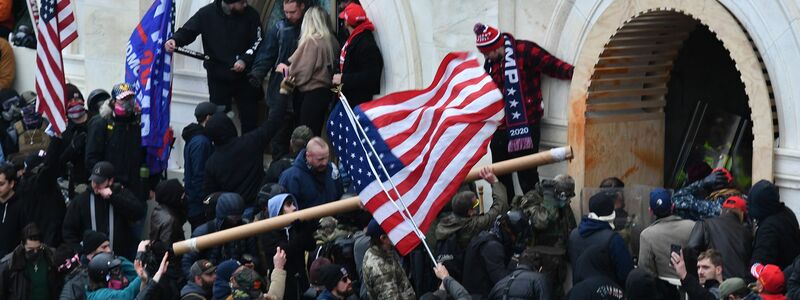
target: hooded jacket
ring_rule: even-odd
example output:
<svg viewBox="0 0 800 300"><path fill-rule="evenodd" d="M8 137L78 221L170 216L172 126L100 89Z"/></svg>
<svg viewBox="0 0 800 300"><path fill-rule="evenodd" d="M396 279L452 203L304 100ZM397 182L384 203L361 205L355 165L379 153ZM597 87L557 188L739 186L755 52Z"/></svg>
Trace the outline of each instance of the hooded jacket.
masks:
<svg viewBox="0 0 800 300"><path fill-rule="evenodd" d="M209 119L205 129L208 136L214 144L214 151L206 162L204 178L204 197L214 192L231 192L239 194L248 206L254 203L264 176L264 169L263 152L269 141L270 135L274 135L274 130L270 130L265 122L259 127L239 137L234 122L223 113L217 113Z"/></svg>
<svg viewBox="0 0 800 300"><path fill-rule="evenodd" d="M88 183L89 174L85 159L86 148L88 129L88 119L85 123L81 124L70 122L67 128L62 135L65 148L59 159L60 162L70 162L71 166L69 169L69 180L70 192L72 192L77 185ZM66 177L62 169L62 176Z"/></svg>
<svg viewBox="0 0 800 300"><path fill-rule="evenodd" d="M586 254L581 256L577 261L573 261L573 265L575 269L573 274L580 273L580 277L578 281L572 280L575 284L569 292L567 299L581 300L598 299L624 299L623 288L615 280L616 275L613 269L613 264L607 248L601 245L592 245L586 249Z"/></svg>
<svg viewBox="0 0 800 300"><path fill-rule="evenodd" d="M191 252L184 254L181 262L185 277L188 277L188 272L194 262L200 259L206 259L215 264L230 259L240 260L244 254L250 254L255 258L257 253L255 238L246 238L214 247L199 252ZM229 216L242 216L244 209L244 201L238 194L232 193L224 193L219 196L216 205L216 218L197 227L192 233L192 237L196 237L212 233L221 230L225 219Z"/></svg>
<svg viewBox="0 0 800 300"><path fill-rule="evenodd" d="M800 254L800 228L795 214L780 201L777 187L764 179L752 186L748 200L748 213L759 222L755 234L752 257L750 261L751 266L756 263L776 265L783 269L790 265L794 259Z"/></svg>
<svg viewBox="0 0 800 300"><path fill-rule="evenodd" d="M180 294L182 300L205 300L210 298L212 296L207 291L190 279L185 286L181 289Z"/></svg>
<svg viewBox="0 0 800 300"><path fill-rule="evenodd" d="M252 65L256 50L261 42L262 37L259 13L249 5L242 14L236 13L226 14L222 7L222 0L217 0L201 8L180 28L174 33L173 38L179 48L192 43L198 35L202 35L202 43L205 53L212 58L204 62L209 80L217 80L228 81L241 80L245 78L245 72L235 72L230 70L237 60L243 60L249 69Z"/></svg>
<svg viewBox="0 0 800 300"><path fill-rule="evenodd" d="M58 160L63 150L63 141L58 138L52 138L43 162L37 166L28 166L23 176L18 180L16 190L26 210L27 222L35 222L42 233L42 242L48 245L58 245L62 242L61 230L66 208L63 195L57 182L57 178L64 166L64 162Z"/></svg>
<svg viewBox="0 0 800 300"><path fill-rule="evenodd" d="M505 186L499 181L492 185L492 189L493 203L487 212L483 214L470 217L465 217L459 216L454 213L450 213L441 219L436 228L436 237L438 241L447 240L452 234L458 234L458 243L461 249L465 249L469 243L470 239L482 231L490 228L498 215L505 213L509 208Z"/></svg>
<svg viewBox="0 0 800 300"><path fill-rule="evenodd" d="M28 220L24 203L16 193L4 203L0 203L0 255L4 256L12 251L16 246L20 244L20 234L22 229L26 224L26 220Z"/></svg>
<svg viewBox="0 0 800 300"><path fill-rule="evenodd" d="M615 276L613 278L618 286L623 286L629 273L633 268L633 261L630 253L624 241L620 235L612 230L608 222L591 219L585 216L582 219L578 227L571 232L568 245L568 255L573 265L578 264L581 257L591 246L598 246L608 252L612 263ZM587 278L588 274L583 274L578 271L573 271L573 283L578 283L581 278Z"/></svg>
<svg viewBox="0 0 800 300"><path fill-rule="evenodd" d="M543 274L533 271L528 265L520 265L510 274L496 283L488 295L487 299L532 299L547 300L553 298L550 286L546 278Z"/></svg>
<svg viewBox="0 0 800 300"><path fill-rule="evenodd" d="M343 193L343 188L340 180L333 177L333 166L330 162L324 173L320 173L313 170L309 167L305 156L306 151L305 149L299 152L291 168L287 169L280 177L279 184L295 197L299 209L304 209L331 202L339 199Z"/></svg>
<svg viewBox="0 0 800 300"><path fill-rule="evenodd" d="M470 241L465 253L463 272L463 284L472 295L486 295L496 283L511 272L507 267L510 257L502 243L496 235L490 231L482 231Z"/></svg>
<svg viewBox="0 0 800 300"><path fill-rule="evenodd" d="M298 45L300 34L300 21L295 25L290 23L285 19L281 19L268 31L264 40L258 49L255 60L249 76L254 77L260 82L269 75L269 81L267 91L267 101L269 107L273 107L272 103L276 102L283 98L279 93L280 82L284 79L283 74L272 72L277 65L281 63L288 64L288 59L295 51Z"/></svg>
<svg viewBox="0 0 800 300"><path fill-rule="evenodd" d="M214 149L210 140L207 136L204 127L196 123L192 123L185 127L182 132L182 137L185 143L184 150L184 177L185 191L187 198L187 216L190 217L198 216L203 214L203 184L206 162L211 155Z"/></svg>
<svg viewBox="0 0 800 300"><path fill-rule="evenodd" d="M216 272L216 279L213 286L213 295L212 299L217 300L225 299L231 292L230 283L230 279L232 275L235 271L240 265L238 261L234 259L230 259L220 263L217 267Z"/></svg>
<svg viewBox="0 0 800 300"><path fill-rule="evenodd" d="M626 283L626 295L628 300L664 300L679 299L678 290L672 285L660 279L654 274L642 268L637 268L632 271L629 276ZM692 297L689 299L696 299Z"/></svg>
<svg viewBox="0 0 800 300"><path fill-rule="evenodd" d="M84 231L92 229L92 213L91 209L92 195L94 195L96 231L101 232L109 236L109 203L113 208L113 225L114 229L112 247L115 253L130 260L135 258L136 248L139 238L131 238L133 233L131 224L144 218L146 213L146 204L134 196L129 189L124 188L117 184L113 184L111 197L107 200L96 194L91 188L79 195L69 203L63 224L63 234L64 242L73 245L78 245L82 240Z"/></svg>
<svg viewBox="0 0 800 300"><path fill-rule="evenodd" d="M347 46L345 59L343 67L341 71L342 75L342 93L347 97L349 104L353 107L359 104L372 100L373 96L380 93L380 86L383 67L383 60L372 31L367 30L354 37Z"/></svg>
<svg viewBox="0 0 800 300"><path fill-rule="evenodd" d="M273 263L271 259L275 254L276 247L280 247L287 253L287 260L285 268L287 274L284 299L299 299L302 294L309 286L306 269L306 265L304 252L313 250L315 246L313 234L316 229L316 222L301 222L297 221L291 225L282 229L274 230L258 236L259 242L259 250L263 257L269 258L264 263L264 268L270 270L274 269ZM267 206L270 218L280 215L281 208L287 199L291 199L293 195L287 194L279 194L270 199Z"/></svg>
<svg viewBox="0 0 800 300"><path fill-rule="evenodd" d="M180 182L176 179L171 179L161 183L157 188L155 200L158 204L151 215L150 240L159 240L171 244L185 239L182 227L186 221L185 212L184 189Z"/></svg>

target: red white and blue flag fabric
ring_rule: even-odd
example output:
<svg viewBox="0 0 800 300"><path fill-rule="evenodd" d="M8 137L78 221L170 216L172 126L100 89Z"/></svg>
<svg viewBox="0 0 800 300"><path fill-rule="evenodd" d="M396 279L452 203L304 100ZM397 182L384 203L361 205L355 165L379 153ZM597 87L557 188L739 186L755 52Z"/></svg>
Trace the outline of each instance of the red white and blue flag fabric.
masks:
<svg viewBox="0 0 800 300"><path fill-rule="evenodd" d="M171 70L172 54L165 51L163 45L172 36L174 24L174 0L156 0L133 31L126 47L125 81L133 85L136 94L135 98L141 109L141 124L142 146L147 149L146 161L151 174L156 174L166 169L169 153L170 142L167 138L170 120L170 106L172 91L172 74Z"/></svg>
<svg viewBox="0 0 800 300"><path fill-rule="evenodd" d="M67 125L65 106L65 81L62 55L61 51L78 37L77 26L71 4L69 0L42 0L37 25L37 44L36 73L37 111L45 114L52 125L55 132L59 134L65 130Z"/></svg>
<svg viewBox="0 0 800 300"><path fill-rule="evenodd" d="M450 53L442 61L431 85L426 89L393 93L379 99L361 104L354 109L354 119L362 126L366 136L358 133L341 102L333 111L327 125L332 144L346 170L352 177L352 182L364 205L381 225L402 255L406 255L420 243L411 222L405 220L396 206L403 210L405 204L421 232L425 232L440 210L452 197L470 170L487 151L488 143L504 116L504 103L501 93L474 56L466 53ZM394 200L398 198L377 159L379 159L402 197L394 206L381 186L385 187ZM371 171L370 163L377 170L379 181ZM371 151L368 142L374 147L376 154Z"/></svg>

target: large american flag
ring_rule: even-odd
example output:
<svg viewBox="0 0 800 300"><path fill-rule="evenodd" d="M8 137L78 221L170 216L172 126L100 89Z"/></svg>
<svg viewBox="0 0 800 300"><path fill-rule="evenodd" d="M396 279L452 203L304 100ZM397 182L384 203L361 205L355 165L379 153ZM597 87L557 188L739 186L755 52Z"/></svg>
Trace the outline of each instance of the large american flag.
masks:
<svg viewBox="0 0 800 300"><path fill-rule="evenodd" d="M37 25L37 38L38 42L37 51L36 91L38 96L37 110L46 115L56 132L60 134L67 126L64 104L65 98L63 61L61 51L78 37L77 26L71 5L70 0L42 0L39 19Z"/></svg>
<svg viewBox="0 0 800 300"><path fill-rule="evenodd" d="M440 210L453 196L469 171L487 151L487 145L504 115L504 106L501 93L474 56L463 53L450 53L442 60L432 84L427 89L394 93L379 99L359 105L354 110L354 117L366 133L366 137L360 135L352 125L345 108L339 103L332 113L328 125L328 133L346 172L351 175L353 184L362 202L380 224L402 255L406 255L420 243L412 224L404 219L400 212L390 201L370 168L370 160L376 169L380 180L395 200L397 196L367 143L371 143L382 162L421 232L425 232ZM403 205L398 201L398 206L402 209Z"/></svg>

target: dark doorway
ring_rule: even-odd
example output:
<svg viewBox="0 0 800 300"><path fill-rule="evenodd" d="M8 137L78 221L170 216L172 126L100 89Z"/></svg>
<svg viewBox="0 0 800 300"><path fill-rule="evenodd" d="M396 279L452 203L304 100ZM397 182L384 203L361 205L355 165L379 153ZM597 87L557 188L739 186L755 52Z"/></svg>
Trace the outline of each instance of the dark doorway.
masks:
<svg viewBox="0 0 800 300"><path fill-rule="evenodd" d="M752 141L753 143L751 112L743 83L733 61L724 46L706 26L699 25L685 41L674 63L667 86L665 114L665 128L664 177L666 187L678 188L702 175L700 164L705 163L711 168L723 166L731 170L737 187L746 191L751 184L752 156Z"/></svg>

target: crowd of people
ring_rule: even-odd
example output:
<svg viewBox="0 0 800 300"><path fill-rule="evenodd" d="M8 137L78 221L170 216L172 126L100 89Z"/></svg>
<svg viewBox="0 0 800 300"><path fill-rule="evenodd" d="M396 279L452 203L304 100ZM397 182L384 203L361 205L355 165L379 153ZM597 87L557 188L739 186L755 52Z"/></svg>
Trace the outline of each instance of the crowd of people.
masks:
<svg viewBox="0 0 800 300"><path fill-rule="evenodd" d="M195 122L183 128L183 181L148 172L141 144L140 113L131 84L119 83L108 92L98 88L85 97L75 85L66 84L68 128L58 135L35 109L37 94L1 87L0 156L0 299L577 299L715 299L800 299L800 226L794 213L782 203L776 185L760 180L747 192L735 189L731 172L692 163L688 183L673 194L662 187L651 190L648 203L653 221L638 235L631 234L631 218L625 208L623 181L613 176L603 180L597 193L588 198L588 213L577 219L574 213L575 181L567 174L541 180L535 169L520 171L518 179L523 195L515 195L511 175L497 176L491 167L481 168L480 177L492 186L492 205L482 212L475 183L464 183L425 234L434 262L421 245L404 257L399 256L389 236L365 209L312 220L298 221L276 230L177 256L172 249L173 243L355 196L346 171L331 156L332 148L323 135L324 119L336 98L331 89L338 86L352 107L370 100L379 93L383 61L373 33L376 29L357 0L341 3L338 31L323 8L301 0L282 0L285 17L263 33L258 14L245 0L215 0L194 14L164 45L170 53L202 36L211 99L194 107ZM520 40L491 26L477 24L474 28L478 50L485 55L485 69L503 93L508 114L490 142L494 162L538 152L542 111L541 74L568 80L575 69L531 41ZM269 111L259 126L256 105L265 97ZM233 103L237 106L240 130L233 120ZM153 199L157 204L149 215L146 202ZM265 151L272 153L272 161L265 165Z"/></svg>

